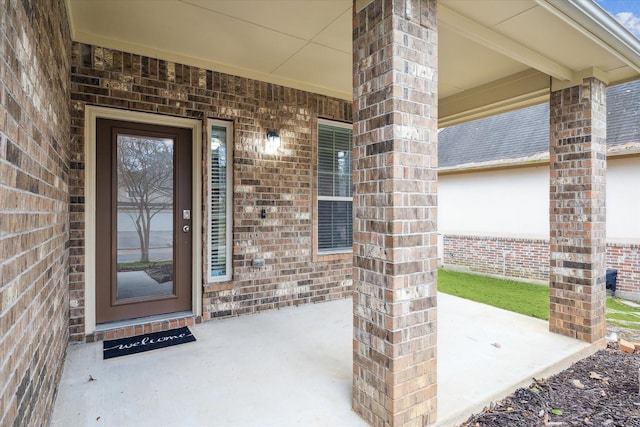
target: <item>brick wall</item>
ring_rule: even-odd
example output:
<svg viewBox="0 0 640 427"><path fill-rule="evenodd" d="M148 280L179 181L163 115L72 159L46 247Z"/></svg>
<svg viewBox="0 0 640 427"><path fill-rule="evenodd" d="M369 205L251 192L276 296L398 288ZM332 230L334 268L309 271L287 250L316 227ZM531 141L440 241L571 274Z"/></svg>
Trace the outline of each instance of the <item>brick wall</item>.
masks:
<svg viewBox="0 0 640 427"><path fill-rule="evenodd" d="M478 236L444 235L443 240L443 263L446 268L458 268L481 274L503 277L518 280L523 279L548 282L549 278L549 240L535 239L505 238ZM608 243L606 268L618 270L617 285L617 291L622 292L621 296L627 292L627 296L640 299L640 244L630 244Z"/></svg>
<svg viewBox="0 0 640 427"><path fill-rule="evenodd" d="M69 200L68 188L69 154L69 72L70 38L65 2L1 0L0 5L0 394L0 426L47 426L63 365L68 339L68 278Z"/></svg>
<svg viewBox="0 0 640 427"><path fill-rule="evenodd" d="M462 268L469 271L482 274L502 276L510 278L548 281L549 273L549 245L548 240L543 240L471 236L444 235L443 240L443 263L445 267L450 266Z"/></svg>
<svg viewBox="0 0 640 427"><path fill-rule="evenodd" d="M354 262L353 410L374 426L423 426L435 423L437 392L437 321L436 317L437 263L437 190L437 21L435 0L375 0L354 15Z"/></svg>
<svg viewBox="0 0 640 427"><path fill-rule="evenodd" d="M617 288L616 293L621 296L627 296L640 300L640 244L629 244L611 243L607 245L607 268L618 270L617 279Z"/></svg>
<svg viewBox="0 0 640 427"><path fill-rule="evenodd" d="M604 82L590 76L575 86L550 92L550 280L550 331L562 334L589 342L595 342L605 337L606 215L606 94Z"/></svg>
<svg viewBox="0 0 640 427"><path fill-rule="evenodd" d="M313 259L312 243L314 156L318 118L352 122L351 102L204 69L89 45L75 43L72 47L72 65L71 76L73 159L71 174L73 196L71 202L72 220L71 297L74 307L71 311L71 340L84 340L84 174L84 109L87 104L198 119L214 118L234 121L234 175L233 282L203 285L203 319L249 313L262 310L351 296L352 255ZM282 146L276 154L265 154L262 149L267 127L281 130ZM258 269L250 265L253 257L266 258L266 266ZM267 210L267 219L260 219L261 209Z"/></svg>

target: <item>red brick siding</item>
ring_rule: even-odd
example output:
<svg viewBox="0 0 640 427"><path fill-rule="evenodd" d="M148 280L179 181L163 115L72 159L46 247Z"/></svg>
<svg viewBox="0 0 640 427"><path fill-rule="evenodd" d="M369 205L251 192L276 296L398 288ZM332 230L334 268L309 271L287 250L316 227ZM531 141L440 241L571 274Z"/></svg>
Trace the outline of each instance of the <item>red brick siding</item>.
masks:
<svg viewBox="0 0 640 427"><path fill-rule="evenodd" d="M607 268L618 270L617 279L617 291L628 292L640 298L640 244L624 244L612 243L607 245Z"/></svg>
<svg viewBox="0 0 640 427"><path fill-rule="evenodd" d="M71 41L65 1L26 1L4 0L0 5L0 426L48 426L68 342L69 194L68 190L69 156L69 62Z"/></svg>
<svg viewBox="0 0 640 427"><path fill-rule="evenodd" d="M97 105L204 120L208 118L231 120L234 127L233 282L203 285L203 320L287 306L343 298L351 295L352 260L350 256L312 262L313 180L313 156L318 117L348 122L352 121L352 105L347 101L195 67L84 44L73 43L71 81L73 150L72 177L72 216L71 299L79 304L71 310L71 340L84 340L84 182L84 105ZM282 146L276 154L263 154L262 149L267 128L280 129ZM266 267L251 267L253 257L266 258ZM259 219L262 208L267 211L267 219Z"/></svg>
<svg viewBox="0 0 640 427"><path fill-rule="evenodd" d="M549 277L549 247L548 240L539 240L487 237L473 236L462 236L444 235L443 240L444 249L442 261L444 265L461 267L477 273L502 276L511 278L547 281Z"/></svg>
<svg viewBox="0 0 640 427"><path fill-rule="evenodd" d="M482 274L500 276L513 279L530 279L542 281L549 281L549 241L545 240L449 235L444 235L443 240L443 263L445 268L449 266L459 267L472 272ZM617 290L634 294L640 297L640 244L628 244L608 243L607 248L607 269L618 269ZM506 264L503 264L503 255L507 251Z"/></svg>

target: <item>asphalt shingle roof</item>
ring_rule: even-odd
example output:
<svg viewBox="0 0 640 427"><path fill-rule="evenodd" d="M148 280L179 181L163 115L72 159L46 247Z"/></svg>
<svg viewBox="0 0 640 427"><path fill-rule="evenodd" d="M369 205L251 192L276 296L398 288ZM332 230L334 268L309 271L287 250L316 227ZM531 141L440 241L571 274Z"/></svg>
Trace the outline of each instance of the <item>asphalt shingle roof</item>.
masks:
<svg viewBox="0 0 640 427"><path fill-rule="evenodd" d="M446 128L439 133L439 168L453 167L473 163L479 163L510 159L525 158L548 152L549 148L549 104L547 103L485 118ZM607 88L607 143L609 147L640 142L640 80Z"/></svg>

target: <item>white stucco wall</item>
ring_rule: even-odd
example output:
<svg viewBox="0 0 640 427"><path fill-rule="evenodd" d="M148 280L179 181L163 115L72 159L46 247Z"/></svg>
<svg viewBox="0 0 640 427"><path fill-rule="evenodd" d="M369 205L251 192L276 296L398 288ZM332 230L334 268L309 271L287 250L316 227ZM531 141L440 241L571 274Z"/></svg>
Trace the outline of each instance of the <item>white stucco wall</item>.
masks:
<svg viewBox="0 0 640 427"><path fill-rule="evenodd" d="M549 169L547 164L532 167L447 175L442 173L439 177L438 192L439 213L438 230L440 234L458 234L484 236L533 238L547 239L549 234ZM640 243L640 157L626 158L610 158L608 162L607 185L607 237L609 242Z"/></svg>
<svg viewBox="0 0 640 427"><path fill-rule="evenodd" d="M534 167L447 175L441 173L438 184L438 229L440 234L459 234L483 236L547 238L549 233L549 173L548 166L541 165Z"/></svg>
<svg viewBox="0 0 640 427"><path fill-rule="evenodd" d="M640 157L609 159L607 175L607 238L609 242L624 243L640 243Z"/></svg>

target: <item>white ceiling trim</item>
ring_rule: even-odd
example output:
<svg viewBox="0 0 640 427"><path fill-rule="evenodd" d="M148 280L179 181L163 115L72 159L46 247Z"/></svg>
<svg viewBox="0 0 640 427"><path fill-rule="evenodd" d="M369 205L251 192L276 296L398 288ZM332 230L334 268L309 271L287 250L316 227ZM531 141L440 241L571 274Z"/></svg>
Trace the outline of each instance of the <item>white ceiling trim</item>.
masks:
<svg viewBox="0 0 640 427"><path fill-rule="evenodd" d="M609 85L610 81L610 75L596 68L590 68L576 73L574 81L560 81L553 79L551 83L551 91L556 91L578 85L582 84L583 80L586 78L593 77L601 81L606 85Z"/></svg>
<svg viewBox="0 0 640 427"><path fill-rule="evenodd" d="M540 5L600 46L638 72L640 72L640 41L610 15L591 0L534 0Z"/></svg>
<svg viewBox="0 0 640 427"><path fill-rule="evenodd" d="M370 4L374 0L356 0L355 9L356 12L359 12Z"/></svg>
<svg viewBox="0 0 640 427"><path fill-rule="evenodd" d="M438 127L441 128L525 107L547 102L549 97L550 76L536 70L527 70L451 96L441 100L439 104L439 118Z"/></svg>
<svg viewBox="0 0 640 427"><path fill-rule="evenodd" d="M74 23L76 22L74 19L73 13L73 9L71 6L71 0L64 0L68 16L69 30L70 28L71 38L72 40L76 40L76 31Z"/></svg>
<svg viewBox="0 0 640 427"><path fill-rule="evenodd" d="M463 36L488 48L505 55L522 63L547 74L559 80L574 80L574 74L572 70L484 26L439 4L438 11L439 23Z"/></svg>

